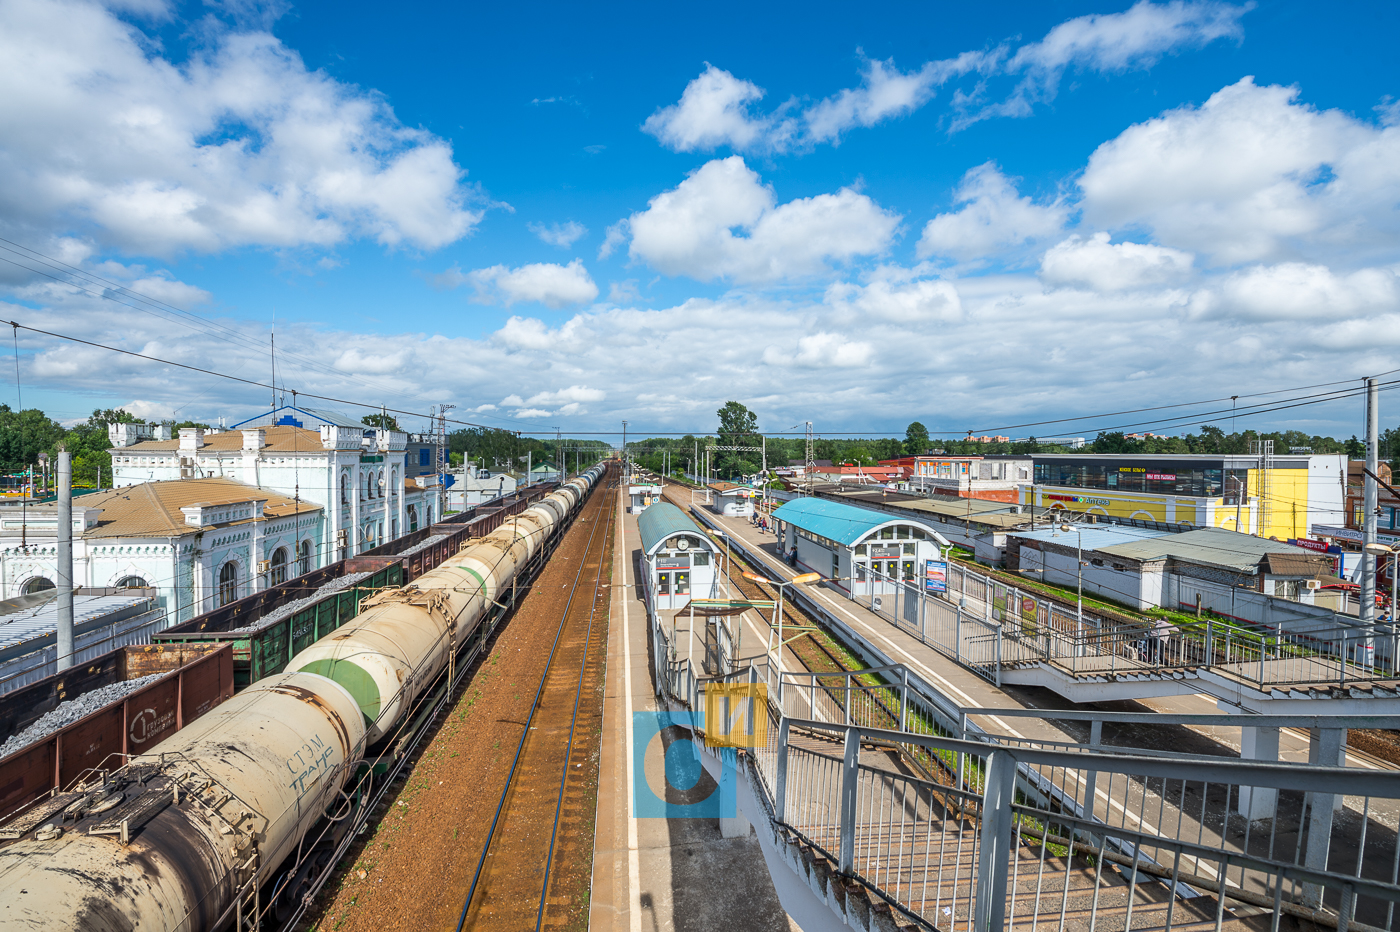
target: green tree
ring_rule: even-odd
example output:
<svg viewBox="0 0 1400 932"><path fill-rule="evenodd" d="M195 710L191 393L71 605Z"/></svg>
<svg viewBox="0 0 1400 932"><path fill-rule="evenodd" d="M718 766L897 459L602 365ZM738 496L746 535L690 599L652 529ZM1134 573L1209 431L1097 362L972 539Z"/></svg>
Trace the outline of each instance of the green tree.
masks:
<svg viewBox="0 0 1400 932"><path fill-rule="evenodd" d="M52 452L65 433L63 427L37 409L26 409L16 412L5 404L0 404L0 468L7 472L19 472L36 463L39 452Z"/></svg>
<svg viewBox="0 0 1400 932"><path fill-rule="evenodd" d="M903 451L907 454L923 454L929 449L930 441L928 430L921 422L914 421L907 426L903 447Z"/></svg>
<svg viewBox="0 0 1400 932"><path fill-rule="evenodd" d="M100 487L104 483L110 486L112 477L110 448L111 444L108 431L109 425L117 423L133 423L140 420L132 414L122 409L98 409L87 420L76 425L65 434L63 442L73 457L73 480L75 486L93 488Z"/></svg>
<svg viewBox="0 0 1400 932"><path fill-rule="evenodd" d="M757 416L739 401L729 401L716 411L719 419L718 446L746 446L757 447L761 445L761 438L757 435ZM752 473L758 470L759 455L747 452L717 451L714 461L716 476L731 478L746 473Z"/></svg>
<svg viewBox="0 0 1400 932"><path fill-rule="evenodd" d="M362 418L362 424L373 427L397 431L401 430L394 416L383 413L364 415Z"/></svg>
<svg viewBox="0 0 1400 932"><path fill-rule="evenodd" d="M1355 434L1345 443L1345 451L1349 459L1354 460L1358 460L1365 459L1366 455L1365 447L1364 443L1359 440Z"/></svg>

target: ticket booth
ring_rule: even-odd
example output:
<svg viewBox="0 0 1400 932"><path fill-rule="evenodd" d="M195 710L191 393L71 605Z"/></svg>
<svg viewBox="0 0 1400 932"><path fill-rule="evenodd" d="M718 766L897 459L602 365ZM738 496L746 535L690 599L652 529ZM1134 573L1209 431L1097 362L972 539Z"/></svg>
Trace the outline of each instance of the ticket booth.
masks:
<svg viewBox="0 0 1400 932"><path fill-rule="evenodd" d="M642 540L647 598L653 610L659 611L683 608L693 598L715 598L721 557L716 545L679 507L663 501L651 505L638 516L638 524Z"/></svg>

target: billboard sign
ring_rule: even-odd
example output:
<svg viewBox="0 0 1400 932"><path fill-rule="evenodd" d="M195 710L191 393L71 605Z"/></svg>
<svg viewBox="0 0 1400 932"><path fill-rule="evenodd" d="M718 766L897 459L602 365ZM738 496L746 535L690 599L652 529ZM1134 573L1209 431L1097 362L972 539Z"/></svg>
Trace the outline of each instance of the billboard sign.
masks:
<svg viewBox="0 0 1400 932"><path fill-rule="evenodd" d="M943 560L926 560L925 587L927 592L947 593L947 562Z"/></svg>

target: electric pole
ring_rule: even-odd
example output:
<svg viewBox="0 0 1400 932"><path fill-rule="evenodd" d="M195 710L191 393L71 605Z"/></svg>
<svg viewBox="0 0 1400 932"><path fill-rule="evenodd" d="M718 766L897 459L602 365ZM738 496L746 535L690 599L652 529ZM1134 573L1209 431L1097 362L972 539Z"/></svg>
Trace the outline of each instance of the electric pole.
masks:
<svg viewBox="0 0 1400 932"><path fill-rule="evenodd" d="M1363 626L1370 626L1375 624L1375 605L1377 557L1369 550L1376 542L1377 530L1378 488L1375 478L1378 468L1378 384L1376 378L1367 378L1366 383L1366 473L1364 485L1364 529L1363 534L1360 621ZM1367 636L1364 649L1368 652L1374 648L1372 638ZM1361 661L1368 664L1372 659L1368 656Z"/></svg>

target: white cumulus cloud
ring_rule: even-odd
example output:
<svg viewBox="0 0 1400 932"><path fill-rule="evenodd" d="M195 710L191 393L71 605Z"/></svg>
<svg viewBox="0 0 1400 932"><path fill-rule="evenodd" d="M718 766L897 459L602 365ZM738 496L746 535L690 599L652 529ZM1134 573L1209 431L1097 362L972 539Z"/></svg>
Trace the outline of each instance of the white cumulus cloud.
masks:
<svg viewBox="0 0 1400 932"><path fill-rule="evenodd" d="M124 251L160 255L248 246L330 246L356 237L432 249L464 237L481 219L446 140L401 123L381 96L307 68L300 56L266 31L215 30L211 41L181 62L161 55L154 41L98 3L75 0L12 0L0 5L0 198L0 224L26 231L78 232Z"/></svg>
<svg viewBox="0 0 1400 932"><path fill-rule="evenodd" d="M962 315L962 302L953 282L942 280L920 280L905 282L878 280L862 287L848 282L839 282L828 287L825 297L826 303L835 308L852 311L858 314L896 322L957 321Z"/></svg>
<svg viewBox="0 0 1400 932"><path fill-rule="evenodd" d="M846 334L821 332L801 337L797 341L795 350L786 350L773 346L766 347L762 359L769 365L810 369L844 368L862 368L869 364L874 354L874 347L866 341L851 341Z"/></svg>
<svg viewBox="0 0 1400 932"><path fill-rule="evenodd" d="M580 260L576 259L565 265L550 263L534 263L514 268L498 265L463 273L454 268L437 279L447 285L469 284L477 289L477 300L485 303L499 302L508 306L522 302L538 302L552 309L588 302L598 297L599 290Z"/></svg>
<svg viewBox="0 0 1400 932"><path fill-rule="evenodd" d="M764 113L757 107L767 93L755 84L707 63L704 72L687 84L678 102L661 108L644 123L643 129L675 151L709 151L724 145L736 151L779 152L839 141L844 133L856 127L868 127L916 111L932 100L941 86L974 74L978 83L969 90L958 89L953 96L953 130L992 116L1028 117L1037 102L1052 101L1068 68L1112 74L1151 66L1164 55L1226 39L1242 39L1241 17L1253 6L1212 2L1139 2L1124 12L1076 17L1054 26L1041 40L1016 46L1009 41L988 49L974 49L906 71L891 60L864 59L861 85L840 90L802 109L795 97ZM1016 83L997 101L986 82L995 77Z"/></svg>
<svg viewBox="0 0 1400 932"><path fill-rule="evenodd" d="M965 261L984 258L1056 235L1062 230L1069 210L1061 203L1038 205L1029 197L1020 196L1014 184L994 163L989 162L967 171L955 194L955 202L964 205L961 209L937 215L926 224L917 246L918 257L945 256Z"/></svg>
<svg viewBox="0 0 1400 932"><path fill-rule="evenodd" d="M1320 111L1298 102L1298 88L1256 85L1250 77L1218 91L1199 107L1182 107L1132 127L1094 151L1079 181L1086 220L1101 228L1135 225L1150 230L1160 242L1209 255L1215 264L1228 265L1280 256L1307 237L1312 248L1329 244L1365 249L1376 246L1375 234L1380 233L1391 247L1396 243L1393 207L1400 194L1400 129L1364 123L1338 111Z"/></svg>
<svg viewBox="0 0 1400 932"><path fill-rule="evenodd" d="M1053 286L1081 287L1101 291L1114 291L1178 283L1191 273L1193 257L1190 253L1164 247L1128 242L1111 244L1109 233L1099 232L1086 240L1078 236L1072 236L1048 250L1041 259L1040 279Z"/></svg>
<svg viewBox="0 0 1400 932"><path fill-rule="evenodd" d="M704 164L677 187L651 198L648 209L627 219L632 237L628 255L668 275L683 275L703 281L726 278L739 282L761 282L815 275L827 271L831 263L880 253L888 246L900 217L879 207L872 199L851 189L778 204L775 194L738 155Z"/></svg>
<svg viewBox="0 0 1400 932"><path fill-rule="evenodd" d="M1289 262L1270 266L1255 266L1230 274L1220 285L1216 307L1219 311L1252 319L1283 320L1307 320L1317 323L1333 323L1345 318L1395 313L1400 307L1400 284L1394 269L1365 268L1350 272L1338 273L1323 265L1298 262Z"/></svg>

